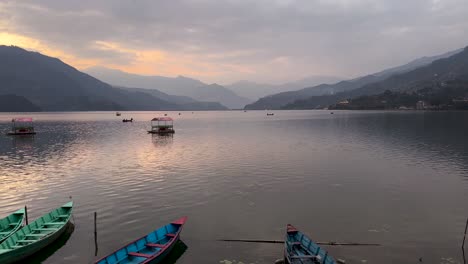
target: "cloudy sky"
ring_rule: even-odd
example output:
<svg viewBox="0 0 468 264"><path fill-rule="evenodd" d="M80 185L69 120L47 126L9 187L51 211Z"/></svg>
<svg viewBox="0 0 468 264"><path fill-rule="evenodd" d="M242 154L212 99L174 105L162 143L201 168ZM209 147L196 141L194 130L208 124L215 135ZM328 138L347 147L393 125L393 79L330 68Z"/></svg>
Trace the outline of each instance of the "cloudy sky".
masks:
<svg viewBox="0 0 468 264"><path fill-rule="evenodd" d="M468 5L465 0L251 0L86 0L73 1L52 0L0 0L0 44L15 45L57 57L80 69L99 65L139 74L171 76L183 75L197 78L207 82L216 82L224 84L243 79L261 82L277 83L315 75L326 75L352 77L399 65L422 56L439 54L468 45Z"/></svg>

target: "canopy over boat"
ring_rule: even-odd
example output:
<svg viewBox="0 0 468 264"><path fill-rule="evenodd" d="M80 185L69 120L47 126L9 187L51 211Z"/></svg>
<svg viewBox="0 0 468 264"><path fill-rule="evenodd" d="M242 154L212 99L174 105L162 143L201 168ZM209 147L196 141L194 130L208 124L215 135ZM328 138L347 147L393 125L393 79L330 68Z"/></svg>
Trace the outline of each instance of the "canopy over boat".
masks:
<svg viewBox="0 0 468 264"><path fill-rule="evenodd" d="M179 239L182 228L188 217L183 217L176 220L167 225L160 228L143 237L132 242L124 247L105 257L94 263L98 264L109 264L132 263L144 264L149 263L160 263L171 250Z"/></svg>
<svg viewBox="0 0 468 264"><path fill-rule="evenodd" d="M2 219L0 219L0 243L2 242L13 234L18 230L21 228L25 215L25 209L23 208L19 210Z"/></svg>
<svg viewBox="0 0 468 264"><path fill-rule="evenodd" d="M73 202L68 202L62 206L42 216L13 234L7 239L0 244L0 263L5 264L16 263L32 255L54 242L66 229L71 218Z"/></svg>
<svg viewBox="0 0 468 264"><path fill-rule="evenodd" d="M285 263L290 264L313 264L317 263L324 264L336 264L335 260L331 257L325 249L321 248L313 241L308 237L293 226L288 223L287 230L285 240L285 246L284 253Z"/></svg>
<svg viewBox="0 0 468 264"><path fill-rule="evenodd" d="M12 122L33 122L33 119L30 117L23 117L21 118L14 118L13 117Z"/></svg>
<svg viewBox="0 0 468 264"><path fill-rule="evenodd" d="M154 118L150 121L172 121L174 120L170 117L156 117L158 118Z"/></svg>

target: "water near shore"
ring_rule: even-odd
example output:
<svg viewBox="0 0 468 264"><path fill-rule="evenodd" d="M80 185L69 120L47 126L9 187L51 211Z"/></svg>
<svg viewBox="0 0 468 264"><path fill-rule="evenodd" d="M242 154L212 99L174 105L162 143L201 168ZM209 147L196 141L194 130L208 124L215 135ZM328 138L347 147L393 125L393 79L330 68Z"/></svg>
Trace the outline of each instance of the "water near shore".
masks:
<svg viewBox="0 0 468 264"><path fill-rule="evenodd" d="M350 263L417 263L421 256L424 263L462 263L461 241L468 210L468 112L349 112L335 111L333 116L327 111L276 111L274 116L267 116L264 111L196 112L169 113L175 120L176 133L171 137L159 137L146 134L150 118L163 113L147 112L123 112L121 118L110 112L64 113L43 113L31 114L36 120L37 136L23 138L0 135L0 217L27 204L32 219L66 202L71 195L75 202L74 231L61 247L42 263L88 263L94 259L93 212L98 211L98 257L107 254L126 243L182 215L190 216L181 237L187 247L176 263L218 263L225 260L248 263L271 263L282 257L282 244L249 244L219 242L215 239L282 239L287 222L293 224L317 241L345 241L381 243L382 247L327 247L331 254ZM0 132L7 132L14 114L2 113L0 117ZM122 124L121 119L132 117L137 121Z"/></svg>

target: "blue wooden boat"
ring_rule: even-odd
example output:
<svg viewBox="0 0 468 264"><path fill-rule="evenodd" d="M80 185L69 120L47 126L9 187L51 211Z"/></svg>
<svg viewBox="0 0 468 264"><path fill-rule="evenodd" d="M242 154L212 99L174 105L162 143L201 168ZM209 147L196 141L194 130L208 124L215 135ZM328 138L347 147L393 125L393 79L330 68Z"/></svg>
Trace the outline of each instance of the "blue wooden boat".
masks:
<svg viewBox="0 0 468 264"><path fill-rule="evenodd" d="M336 262L328 253L325 249L319 247L317 244L304 234L296 229L293 225L287 224L287 230L285 240L285 246L284 253L285 263L290 264L336 264Z"/></svg>
<svg viewBox="0 0 468 264"><path fill-rule="evenodd" d="M145 236L142 237L130 243L124 247L105 257L95 262L97 264L133 264L160 263L172 249L180 237L180 233L188 217L183 217L174 221L169 224L158 229Z"/></svg>

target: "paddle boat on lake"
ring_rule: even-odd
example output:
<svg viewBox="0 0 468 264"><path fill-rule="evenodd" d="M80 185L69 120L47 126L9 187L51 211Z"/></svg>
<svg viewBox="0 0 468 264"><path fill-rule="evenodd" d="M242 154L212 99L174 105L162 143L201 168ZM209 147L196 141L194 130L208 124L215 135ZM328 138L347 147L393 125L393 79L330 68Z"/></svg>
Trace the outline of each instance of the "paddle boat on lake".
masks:
<svg viewBox="0 0 468 264"><path fill-rule="evenodd" d="M188 217L183 217L168 224L140 238L109 255L95 262L97 264L108 264L131 263L145 264L148 263L161 263L163 259L167 256L179 239L183 227Z"/></svg>
<svg viewBox="0 0 468 264"><path fill-rule="evenodd" d="M173 119L169 117L160 117L156 118L151 119L151 130L148 131L148 133L155 134L170 134L175 133L173 126Z"/></svg>
<svg viewBox="0 0 468 264"><path fill-rule="evenodd" d="M116 112L116 116L121 116L121 113L120 112Z"/></svg>
<svg viewBox="0 0 468 264"><path fill-rule="evenodd" d="M129 119L123 119L122 122L133 122L133 118Z"/></svg>
<svg viewBox="0 0 468 264"><path fill-rule="evenodd" d="M0 244L0 263L4 264L17 263L34 254L53 243L56 240L64 233L67 228L71 218L73 203L70 201L62 206L44 215L28 225L27 225L16 232Z"/></svg>
<svg viewBox="0 0 468 264"><path fill-rule="evenodd" d="M0 219L0 243L7 239L9 237L21 228L23 224L23 221L25 217L25 209L23 208L13 213L2 219Z"/></svg>
<svg viewBox="0 0 468 264"><path fill-rule="evenodd" d="M304 234L296 229L293 225L288 224L287 226L284 249L284 262L287 264L314 264L318 263L323 264L338 264L328 253L325 249L319 247L317 244Z"/></svg>
<svg viewBox="0 0 468 264"><path fill-rule="evenodd" d="M12 119L12 124L11 131L6 134L8 135L33 135L37 133L34 130L33 119L29 117L25 117L27 118L16 118Z"/></svg>

